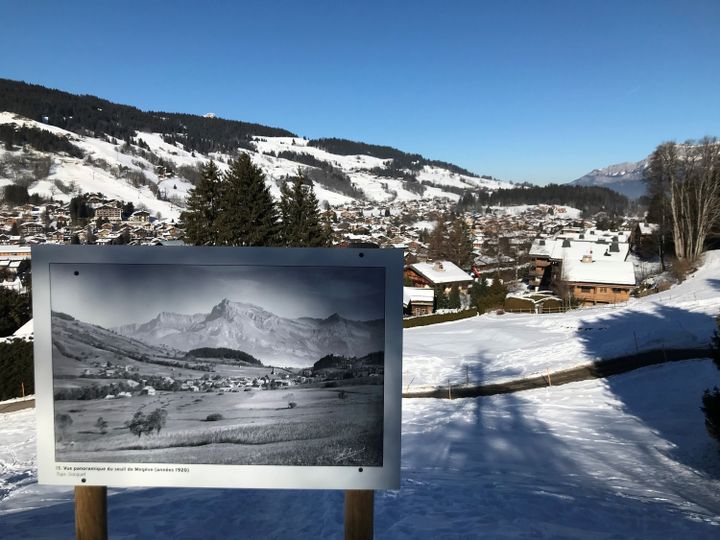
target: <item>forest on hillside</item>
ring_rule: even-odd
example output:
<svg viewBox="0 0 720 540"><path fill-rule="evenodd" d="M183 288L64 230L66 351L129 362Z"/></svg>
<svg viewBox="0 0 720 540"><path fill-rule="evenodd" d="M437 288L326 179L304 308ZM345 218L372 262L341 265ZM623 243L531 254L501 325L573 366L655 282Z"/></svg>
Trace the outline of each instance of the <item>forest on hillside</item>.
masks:
<svg viewBox="0 0 720 540"><path fill-rule="evenodd" d="M134 137L137 131L162 133L173 136L188 149L205 153L218 151L231 152L240 147L246 147L252 135L273 137L278 136L295 136L287 130L251 123L179 113L147 112L131 106L116 104L96 96L74 94L27 83L0 78L0 111L9 111L36 121L56 126L76 133L99 137L108 136L127 141Z"/></svg>
<svg viewBox="0 0 720 540"><path fill-rule="evenodd" d="M321 138L308 141L308 145L325 150L331 153L339 155L367 155L382 159L389 159L393 161L388 165L392 169L402 169L419 170L426 166L433 166L443 168L455 173L475 177L479 176L457 165L442 161L427 159L419 154L407 153L392 147L370 144L337 138Z"/></svg>
<svg viewBox="0 0 720 540"><path fill-rule="evenodd" d="M501 189L491 192L480 191L475 193L465 193L458 204L460 210L483 210L490 206L534 205L540 204L568 206L582 210L586 215L593 215L603 211L611 216L618 216L625 215L629 209L630 203L628 198L605 187L550 184L546 186L528 186L515 189Z"/></svg>

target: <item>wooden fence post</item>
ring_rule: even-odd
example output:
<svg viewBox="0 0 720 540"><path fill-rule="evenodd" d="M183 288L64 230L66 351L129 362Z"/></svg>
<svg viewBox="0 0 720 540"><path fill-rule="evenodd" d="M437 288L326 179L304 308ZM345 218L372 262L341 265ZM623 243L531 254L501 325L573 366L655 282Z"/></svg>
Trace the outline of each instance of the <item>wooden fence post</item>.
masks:
<svg viewBox="0 0 720 540"><path fill-rule="evenodd" d="M75 486L75 506L76 540L107 540L108 536L107 525L107 488L104 486Z"/></svg>
<svg viewBox="0 0 720 540"><path fill-rule="evenodd" d="M373 528L374 516L374 491L370 490L345 490L344 517L344 526L345 540L372 540L374 536Z"/></svg>

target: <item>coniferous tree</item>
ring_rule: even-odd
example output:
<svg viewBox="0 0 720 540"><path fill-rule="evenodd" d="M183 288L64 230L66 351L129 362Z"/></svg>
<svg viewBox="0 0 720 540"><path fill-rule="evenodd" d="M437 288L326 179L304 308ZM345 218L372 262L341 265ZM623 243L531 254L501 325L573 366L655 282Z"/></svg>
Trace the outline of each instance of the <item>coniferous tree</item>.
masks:
<svg viewBox="0 0 720 540"><path fill-rule="evenodd" d="M222 183L218 216L216 221L217 225L217 244L235 246L271 246L279 244L279 227L275 205L265 181L265 176L260 168L252 164L250 157L243 153L236 160L232 161Z"/></svg>
<svg viewBox="0 0 720 540"><path fill-rule="evenodd" d="M29 294L22 294L0 286L0 336L6 336L10 335L28 321L31 317L31 303Z"/></svg>
<svg viewBox="0 0 720 540"><path fill-rule="evenodd" d="M461 268L468 268L472 262L472 239L467 225L460 215L450 220L444 217L439 220L430 237L428 255L433 260L447 260L452 262ZM450 223L449 227L447 224L448 220Z"/></svg>
<svg viewBox="0 0 720 540"><path fill-rule="evenodd" d="M324 247L330 244L330 236L327 226L321 222L317 198L311 184L305 183L305 179L301 174L293 180L291 188L287 182L281 187L281 197L279 205L281 221L281 245L296 247Z"/></svg>
<svg viewBox="0 0 720 540"><path fill-rule="evenodd" d="M438 221L429 238L428 254L429 258L436 261L439 260L447 260L449 256L449 253L447 249L447 242L448 230L443 217L441 217Z"/></svg>
<svg viewBox="0 0 720 540"><path fill-rule="evenodd" d="M435 286L435 310L444 309L448 309L449 305L448 297L443 286Z"/></svg>
<svg viewBox="0 0 720 540"><path fill-rule="evenodd" d="M448 298L448 307L451 309L458 309L461 307L461 303L459 289L457 284L453 284L450 291Z"/></svg>
<svg viewBox="0 0 720 540"><path fill-rule="evenodd" d="M720 315L715 318L716 324L716 329L711 339L711 343L712 357L715 364L720 370Z"/></svg>
<svg viewBox="0 0 720 540"><path fill-rule="evenodd" d="M472 261L472 252L473 244L468 225L462 217L463 216L459 216L452 221L448 241L448 250L450 254L450 260L461 268L470 268Z"/></svg>
<svg viewBox="0 0 720 540"><path fill-rule="evenodd" d="M191 190L187 202L187 210L181 214L181 219L185 225L185 237L187 242L196 245L213 245L217 243L218 234L217 223L219 211L221 188L220 172L214 162L210 161L201 171L201 177L196 186Z"/></svg>

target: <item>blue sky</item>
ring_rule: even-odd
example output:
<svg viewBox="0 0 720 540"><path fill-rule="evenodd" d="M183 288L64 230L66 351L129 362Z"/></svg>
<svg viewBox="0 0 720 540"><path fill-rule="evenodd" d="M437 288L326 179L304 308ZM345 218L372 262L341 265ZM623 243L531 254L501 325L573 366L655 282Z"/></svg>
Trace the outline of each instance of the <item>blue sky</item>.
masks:
<svg viewBox="0 0 720 540"><path fill-rule="evenodd" d="M208 313L224 299L237 302L254 304L281 317L294 318L306 317L326 318L336 313L351 320L371 320L384 318L385 298L385 274L383 268L353 267L316 267L228 266L81 264L53 264L51 270L51 307L81 320L109 328L126 324L148 322L162 312L189 314ZM127 283L122 287L109 287L108 283Z"/></svg>
<svg viewBox="0 0 720 540"><path fill-rule="evenodd" d="M600 166L643 158L660 142L720 134L720 2L715 0L659 1L554 1L450 2L224 1L188 2L18 1L0 0L3 23L0 35L0 77L24 80L77 93L87 93L146 109L196 113L213 112L223 117L279 126L309 137L340 137L387 145L455 163L477 172L515 181L566 182Z"/></svg>

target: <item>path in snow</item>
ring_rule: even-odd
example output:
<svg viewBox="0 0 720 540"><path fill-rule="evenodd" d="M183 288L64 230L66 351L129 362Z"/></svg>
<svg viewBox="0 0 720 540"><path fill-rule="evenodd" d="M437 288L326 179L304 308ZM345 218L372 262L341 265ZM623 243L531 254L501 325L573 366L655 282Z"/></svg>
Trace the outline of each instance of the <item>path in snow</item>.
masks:
<svg viewBox="0 0 720 540"><path fill-rule="evenodd" d="M543 375L498 383L481 385L462 384L441 386L434 389L414 390L406 390L403 394L403 398L430 398L451 399L486 396L515 392L560 385L592 379L604 378L649 366L670 362L710 357L712 350L708 348L694 348L690 349L653 350L606 360L599 361L595 363L559 371L547 372Z"/></svg>

